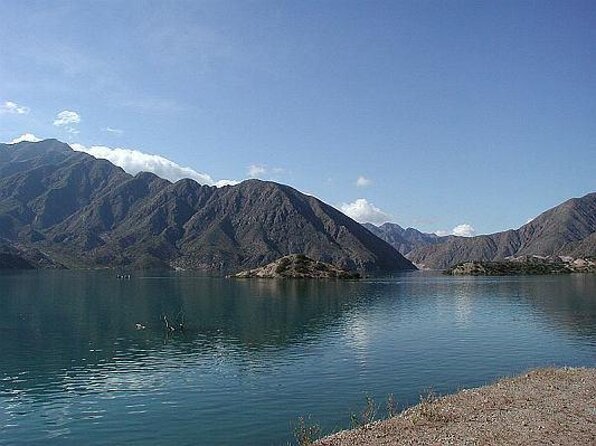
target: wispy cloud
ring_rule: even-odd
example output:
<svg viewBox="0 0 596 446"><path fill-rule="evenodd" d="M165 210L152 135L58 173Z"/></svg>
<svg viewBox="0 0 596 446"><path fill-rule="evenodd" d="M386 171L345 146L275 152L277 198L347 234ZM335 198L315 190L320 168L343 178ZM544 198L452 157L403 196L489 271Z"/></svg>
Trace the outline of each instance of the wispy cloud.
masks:
<svg viewBox="0 0 596 446"><path fill-rule="evenodd" d="M59 127L65 127L74 125L80 123L81 119L80 115L76 112L67 110L65 110L58 113L54 121L53 120L53 125Z"/></svg>
<svg viewBox="0 0 596 446"><path fill-rule="evenodd" d="M366 187L370 185L371 185L372 181L370 179L363 176L359 176L356 181L356 183L355 183L357 187Z"/></svg>
<svg viewBox="0 0 596 446"><path fill-rule="evenodd" d="M285 168L279 167L271 167L264 164L252 164L247 167L247 178L255 178L279 181L281 177L287 174L288 172Z"/></svg>
<svg viewBox="0 0 596 446"><path fill-rule="evenodd" d="M67 132L74 135L79 133L79 131L75 126L81 122L81 116L77 112L66 110L59 112L53 122L53 125L57 127L62 129Z"/></svg>
<svg viewBox="0 0 596 446"><path fill-rule="evenodd" d="M121 135L124 133L123 130L114 128L108 126L108 127L103 128L102 130L108 133L114 134L117 135Z"/></svg>
<svg viewBox="0 0 596 446"><path fill-rule="evenodd" d="M266 167L262 165L259 165L253 164L247 167L247 176L251 178L255 178L263 176L267 171Z"/></svg>
<svg viewBox="0 0 596 446"><path fill-rule="evenodd" d="M364 224L366 222L376 224L381 224L390 220L391 216L363 198L361 198L349 203L342 203L340 207L341 211L353 219Z"/></svg>
<svg viewBox="0 0 596 446"><path fill-rule="evenodd" d="M22 142L38 142L42 140L34 135L34 134L30 133L26 133L10 141L9 144L16 144Z"/></svg>
<svg viewBox="0 0 596 446"><path fill-rule="evenodd" d="M184 178L190 178L202 184L220 187L227 185L238 184L237 180L215 180L208 174L199 172L189 167L182 166L164 157L157 155L145 153L134 149L118 148L113 148L105 146L93 146L87 147L81 144L70 144L74 150L84 152L101 159L105 159L120 167L129 173L134 175L142 171L155 173L156 175L174 182Z"/></svg>
<svg viewBox="0 0 596 446"><path fill-rule="evenodd" d="M174 65L184 66L189 60L193 60L193 65L199 76L209 71L215 66L223 61L229 60L232 55L232 42L228 39L227 35L204 23L189 19L184 12L172 6L164 18L164 12L149 14L139 27L136 34L139 44L149 50L155 56L148 59L148 62L169 69Z"/></svg>
<svg viewBox="0 0 596 446"><path fill-rule="evenodd" d="M30 108L16 103L12 101L6 101L0 105L0 113L15 114L24 115L22 114L27 114L30 112Z"/></svg>
<svg viewBox="0 0 596 446"><path fill-rule="evenodd" d="M439 236L446 236L451 235L463 237L472 237L476 235L476 230L472 225L465 223L455 226L451 231L441 230L435 231L435 234Z"/></svg>
<svg viewBox="0 0 596 446"><path fill-rule="evenodd" d="M131 96L132 89L129 91L114 94L115 100L120 106L140 111L144 113L161 114L168 114L181 113L187 111L192 107L186 104L182 104L178 102L168 99L146 95L136 96Z"/></svg>

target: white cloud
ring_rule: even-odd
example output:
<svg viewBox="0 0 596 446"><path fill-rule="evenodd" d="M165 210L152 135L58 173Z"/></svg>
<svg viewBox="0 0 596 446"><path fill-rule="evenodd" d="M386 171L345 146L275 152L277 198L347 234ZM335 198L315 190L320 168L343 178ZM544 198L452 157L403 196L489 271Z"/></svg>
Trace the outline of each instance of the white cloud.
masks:
<svg viewBox="0 0 596 446"><path fill-rule="evenodd" d="M1 105L0 106L0 113L19 114L27 114L31 111L28 107L21 105L11 101L6 101Z"/></svg>
<svg viewBox="0 0 596 446"><path fill-rule="evenodd" d="M252 164L254 165L250 165L247 169L247 173L250 178L256 178L265 174L267 171L266 167L262 165L258 165Z"/></svg>
<svg viewBox="0 0 596 446"><path fill-rule="evenodd" d="M469 224L460 224L453 228L453 235L457 236L466 237L471 237L475 235L476 235L476 230Z"/></svg>
<svg viewBox="0 0 596 446"><path fill-rule="evenodd" d="M355 183L357 187L365 187L369 186L372 182L371 180L363 176L359 176L356 181L356 183Z"/></svg>
<svg viewBox="0 0 596 446"><path fill-rule="evenodd" d="M264 164L252 164L247 167L247 177L250 178L268 179L269 180L279 181L279 179L287 173L287 169L280 167L274 167L268 166Z"/></svg>
<svg viewBox="0 0 596 446"><path fill-rule="evenodd" d="M456 226L450 231L441 230L435 231L435 234L439 236L446 236L451 235L463 237L472 237L476 235L476 230L469 224L465 223Z"/></svg>
<svg viewBox="0 0 596 446"><path fill-rule="evenodd" d="M384 212L363 198L360 198L351 203L342 203L340 207L341 211L353 219L361 223L369 222L375 224L381 224L390 220L390 215Z"/></svg>
<svg viewBox="0 0 596 446"><path fill-rule="evenodd" d="M218 187L231 186L239 184L242 181L237 180L223 179L224 180L219 180L215 181L212 185Z"/></svg>
<svg viewBox="0 0 596 446"><path fill-rule="evenodd" d="M220 187L227 185L237 184L239 181L231 180L215 180L209 175L205 173L201 173L189 167L185 167L159 155L148 154L137 150L121 148L114 148L103 146L95 146L87 147L81 144L69 144L74 150L84 152L97 158L105 159L120 167L130 174L134 175L142 171L151 172L161 177L174 182L184 178L190 178L202 184Z"/></svg>
<svg viewBox="0 0 596 446"><path fill-rule="evenodd" d="M114 128L108 126L108 127L103 128L102 130L106 132L118 135L120 135L124 133L123 130Z"/></svg>
<svg viewBox="0 0 596 446"><path fill-rule="evenodd" d="M30 133L26 133L10 141L9 144L16 144L22 142L37 142L41 141L41 139Z"/></svg>
<svg viewBox="0 0 596 446"><path fill-rule="evenodd" d="M76 124L80 123L81 119L80 115L77 112L65 110L58 113L53 123L54 126L61 127L69 127L70 129L71 124Z"/></svg>

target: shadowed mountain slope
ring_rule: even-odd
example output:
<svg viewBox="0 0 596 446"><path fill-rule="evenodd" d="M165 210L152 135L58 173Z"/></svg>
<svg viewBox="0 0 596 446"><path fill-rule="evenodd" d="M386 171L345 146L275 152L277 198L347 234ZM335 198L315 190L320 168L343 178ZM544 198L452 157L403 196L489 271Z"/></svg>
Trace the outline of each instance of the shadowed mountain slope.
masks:
<svg viewBox="0 0 596 446"><path fill-rule="evenodd" d="M371 272L390 272L413 269L413 265L388 244L334 208L311 196L305 195L290 187L271 182L248 180L237 185L220 188L204 186L188 179L172 183L147 172L132 176L110 163L73 150L67 145L55 140L47 140L40 143L0 144L0 237L9 243L33 247L61 264L72 267L126 266L149 268L177 267L223 273L258 267L287 254L301 254L351 270Z"/></svg>
<svg viewBox="0 0 596 446"><path fill-rule="evenodd" d="M545 212L517 230L510 230L493 234L466 238L450 236L437 245L419 247L408 253L408 258L418 265L428 268L443 269L465 261L486 261L501 260L509 256L534 255L548 256L553 255L567 255L575 257L596 256L596 193L591 193L579 198L573 198Z"/></svg>

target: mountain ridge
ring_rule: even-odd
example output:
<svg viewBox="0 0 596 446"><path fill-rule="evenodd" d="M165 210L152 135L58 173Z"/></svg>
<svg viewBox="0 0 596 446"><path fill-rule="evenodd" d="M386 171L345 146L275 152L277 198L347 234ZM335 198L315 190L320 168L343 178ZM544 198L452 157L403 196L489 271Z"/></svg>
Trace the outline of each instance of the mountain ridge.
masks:
<svg viewBox="0 0 596 446"><path fill-rule="evenodd" d="M261 266L287 254L301 254L350 270L359 270L369 273L382 273L416 269L413 265L392 247L337 210L314 197L305 195L289 186L260 180L248 180L236 185L219 188L200 184L188 178L173 183L146 171L132 176L105 160L99 160L85 153L73 151L69 146L56 140L46 140L41 142L0 145L0 237L8 244L25 246L42 252L58 264L75 267L183 268L223 274Z"/></svg>
<svg viewBox="0 0 596 446"><path fill-rule="evenodd" d="M363 223L363 226L376 235L386 241L405 256L414 249L423 246L434 245L440 243L447 238L439 236L435 234L427 233L422 232L412 227L404 228L395 223L387 222L379 226L376 226L370 223Z"/></svg>
<svg viewBox="0 0 596 446"><path fill-rule="evenodd" d="M471 237L450 236L438 236L434 234L424 233L414 228L405 229L395 223L388 223L378 226L367 223L363 224L367 229L389 243L420 268L427 269L446 269L462 262L481 261L499 261L512 256L535 255L545 256L558 255L569 256L574 258L596 256L596 193L592 192L580 197L572 198L542 213L536 218L517 229L510 229L496 233Z"/></svg>

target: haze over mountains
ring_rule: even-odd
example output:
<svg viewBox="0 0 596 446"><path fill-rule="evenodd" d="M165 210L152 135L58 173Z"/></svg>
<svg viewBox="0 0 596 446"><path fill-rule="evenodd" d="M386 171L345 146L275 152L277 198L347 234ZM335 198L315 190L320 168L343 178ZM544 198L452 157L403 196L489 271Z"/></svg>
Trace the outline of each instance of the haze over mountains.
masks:
<svg viewBox="0 0 596 446"><path fill-rule="evenodd" d="M248 180L237 185L219 188L201 185L189 178L173 183L150 173L129 174L110 163L73 150L67 145L56 140L47 140L35 143L0 144L0 237L3 245L0 251L0 267L49 267L53 266L80 267L179 268L225 273L261 266L285 255L298 253L351 270L370 272L391 272L415 269L397 250L333 207L284 185L256 180Z"/></svg>
<svg viewBox="0 0 596 446"><path fill-rule="evenodd" d="M376 226L370 223L364 223L363 226L370 230L374 234L386 241L396 248L401 254L406 255L415 249L420 247L439 244L447 239L447 237L443 237L430 233L424 233L414 228L402 228L399 224L387 222L379 226Z"/></svg>
<svg viewBox="0 0 596 446"><path fill-rule="evenodd" d="M411 228L406 230L394 224L386 224L379 227L366 225L371 231L391 244L421 268L443 269L461 262L475 260L486 261L501 260L509 256L538 255L542 256L561 255L576 257L596 256L596 193L591 193L579 198L573 198L543 213L517 230L509 230L493 234L470 237L461 237L453 236L439 237L433 234L425 234Z"/></svg>

